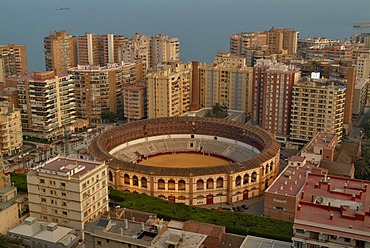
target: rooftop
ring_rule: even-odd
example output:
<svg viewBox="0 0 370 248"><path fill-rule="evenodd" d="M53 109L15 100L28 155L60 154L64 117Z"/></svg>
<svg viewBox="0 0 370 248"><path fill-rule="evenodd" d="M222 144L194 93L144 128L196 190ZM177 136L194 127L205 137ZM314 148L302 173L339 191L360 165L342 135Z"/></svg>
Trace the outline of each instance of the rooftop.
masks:
<svg viewBox="0 0 370 248"><path fill-rule="evenodd" d="M79 177L84 175L95 169L97 167L106 163L101 162L85 160L67 157L58 156L46 162L42 168L41 166L38 170L39 172L44 173L55 174L59 176L64 176Z"/></svg>
<svg viewBox="0 0 370 248"><path fill-rule="evenodd" d="M304 186L299 204L297 208L294 224L295 228L317 231L326 233L330 235L335 235L362 240L370 241L370 191L368 188L368 182L366 181L333 176L329 177L328 176L314 173L308 173L307 182Z"/></svg>
<svg viewBox="0 0 370 248"><path fill-rule="evenodd" d="M162 226L156 226L145 224L142 222L130 221L126 219L122 220L118 219L114 219L103 217L93 222L87 223L85 226L85 231L89 233L93 233L93 235L103 236L119 237L131 238L135 240L140 240L147 243L151 243L154 238L158 235L158 231Z"/></svg>
<svg viewBox="0 0 370 248"><path fill-rule="evenodd" d="M262 248L289 248L293 247L293 244L292 243L275 240L264 238L253 236L248 235L240 247L243 248L257 247Z"/></svg>
<svg viewBox="0 0 370 248"><path fill-rule="evenodd" d="M319 146L322 147L335 147L337 143L335 142L337 139L337 134L327 133L321 132L323 133L318 133L302 150L303 153L308 153L313 154L314 152L314 148Z"/></svg>
<svg viewBox="0 0 370 248"><path fill-rule="evenodd" d="M47 241L53 243L70 243L78 241L78 237L74 234L74 229L59 226L55 223L50 223L39 221L33 217L28 217L25 221L7 232L12 236L13 235L21 237L28 237L28 238L32 237L36 239L41 240ZM67 242L66 237L68 237L69 242Z"/></svg>
<svg viewBox="0 0 370 248"><path fill-rule="evenodd" d="M162 234L159 238L151 247L156 248L160 248L167 247L168 244L173 245L178 248L196 248L201 247L201 245L205 240L207 237L207 235L184 231L171 229L168 229L167 231Z"/></svg>
<svg viewBox="0 0 370 248"><path fill-rule="evenodd" d="M304 166L293 166L289 164L285 168L280 174L277 178L270 186L266 191L268 193L272 193L296 197L301 190L304 185L306 180L306 176L315 166L307 162Z"/></svg>

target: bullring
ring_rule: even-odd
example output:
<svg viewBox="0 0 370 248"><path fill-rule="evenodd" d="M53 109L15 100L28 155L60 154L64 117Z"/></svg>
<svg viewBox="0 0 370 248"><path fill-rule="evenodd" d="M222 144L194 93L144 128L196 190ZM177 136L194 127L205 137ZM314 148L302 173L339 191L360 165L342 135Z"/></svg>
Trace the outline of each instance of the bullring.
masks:
<svg viewBox="0 0 370 248"><path fill-rule="evenodd" d="M195 117L171 117L145 120L129 123L115 127L103 133L94 139L89 148L91 154L95 160L106 161L108 165L109 185L116 189L150 195L185 204L194 205L232 203L260 195L270 185L277 175L279 168L279 162L280 146L271 134L257 127L233 121L222 119ZM173 154L176 153L196 153L205 156L213 156L223 158L225 163L217 165L194 166L190 163L186 166L163 166L143 165L142 161L163 154Z"/></svg>

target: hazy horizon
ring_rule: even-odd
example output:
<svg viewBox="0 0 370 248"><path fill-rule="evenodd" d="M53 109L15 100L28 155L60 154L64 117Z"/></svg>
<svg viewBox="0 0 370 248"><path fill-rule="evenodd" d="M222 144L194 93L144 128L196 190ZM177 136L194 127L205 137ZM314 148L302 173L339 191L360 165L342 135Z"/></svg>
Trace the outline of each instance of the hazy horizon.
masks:
<svg viewBox="0 0 370 248"><path fill-rule="evenodd" d="M159 33L180 38L181 60L186 61L196 60L210 62L218 51L229 51L229 35L236 33L268 30L272 27L292 28L300 32L300 37L328 37L334 39L350 38L354 31L351 25L355 22L370 21L370 1L366 0L347 1L343 0L279 0L175 0L73 0L2 0L2 9L0 17L0 44L16 43L26 45L29 71L38 70L45 70L43 44L43 38L53 31L65 30L70 34L77 36L82 35L86 32L98 34L109 33L119 34L129 37L136 33L140 33L149 35ZM70 10L57 10L57 8L70 8Z"/></svg>

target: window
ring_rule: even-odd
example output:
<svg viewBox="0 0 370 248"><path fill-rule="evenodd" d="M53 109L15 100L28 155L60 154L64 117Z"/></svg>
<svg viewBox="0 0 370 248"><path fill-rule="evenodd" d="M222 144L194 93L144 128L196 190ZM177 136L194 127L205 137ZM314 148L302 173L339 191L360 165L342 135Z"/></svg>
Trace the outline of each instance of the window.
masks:
<svg viewBox="0 0 370 248"><path fill-rule="evenodd" d="M141 187L143 188L147 188L147 179L144 177L142 177L141 180Z"/></svg>
<svg viewBox="0 0 370 248"><path fill-rule="evenodd" d="M345 240L344 238L345 242L350 243L351 242L351 238L345 238Z"/></svg>
<svg viewBox="0 0 370 248"><path fill-rule="evenodd" d="M40 184L45 184L45 180L44 179L40 179Z"/></svg>
<svg viewBox="0 0 370 248"><path fill-rule="evenodd" d="M68 211L62 211L62 214L66 216L68 215L67 212Z"/></svg>
<svg viewBox="0 0 370 248"><path fill-rule="evenodd" d="M62 202L62 206L66 207L67 205L67 203L66 202Z"/></svg>
<svg viewBox="0 0 370 248"><path fill-rule="evenodd" d="M65 194L67 193L63 192L60 194L65 197L67 195Z"/></svg>
<svg viewBox="0 0 370 248"><path fill-rule="evenodd" d="M168 190L175 190L175 181L173 180L169 180L168 183Z"/></svg>
<svg viewBox="0 0 370 248"><path fill-rule="evenodd" d="M179 180L178 183L178 190L185 190L185 181L183 180Z"/></svg>
<svg viewBox="0 0 370 248"><path fill-rule="evenodd" d="M216 188L223 188L223 178L221 177L219 177L216 182Z"/></svg>
<svg viewBox="0 0 370 248"><path fill-rule="evenodd" d="M165 189L165 181L163 179L159 179L158 182L158 189L163 190Z"/></svg>
<svg viewBox="0 0 370 248"><path fill-rule="evenodd" d="M101 244L101 241L98 240L97 243L97 245L101 246L102 242Z"/></svg>
<svg viewBox="0 0 370 248"><path fill-rule="evenodd" d="M41 198L41 202L42 202L46 203L46 198Z"/></svg>

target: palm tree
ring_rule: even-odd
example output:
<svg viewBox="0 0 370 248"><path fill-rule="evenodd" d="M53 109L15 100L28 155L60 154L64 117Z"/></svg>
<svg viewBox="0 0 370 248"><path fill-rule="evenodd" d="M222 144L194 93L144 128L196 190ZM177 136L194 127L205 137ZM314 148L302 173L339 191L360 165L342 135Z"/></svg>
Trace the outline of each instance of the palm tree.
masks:
<svg viewBox="0 0 370 248"><path fill-rule="evenodd" d="M362 152L361 156L362 160L368 164L370 163L370 147L368 146L363 146L362 149L361 153Z"/></svg>
<svg viewBox="0 0 370 248"><path fill-rule="evenodd" d="M370 174L370 170L369 163L362 158L360 160L356 161L355 166L355 178L360 179L366 179L369 174Z"/></svg>

